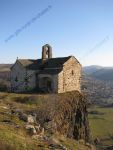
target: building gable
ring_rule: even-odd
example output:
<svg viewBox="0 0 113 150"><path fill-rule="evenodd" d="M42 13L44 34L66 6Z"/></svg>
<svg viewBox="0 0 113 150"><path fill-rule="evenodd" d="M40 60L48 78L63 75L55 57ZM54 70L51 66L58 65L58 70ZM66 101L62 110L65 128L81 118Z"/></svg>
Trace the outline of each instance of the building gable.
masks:
<svg viewBox="0 0 113 150"><path fill-rule="evenodd" d="M65 62L63 66L65 66L69 63L73 63L72 62L80 66L81 68L82 66L78 60L73 56L69 56L71 57Z"/></svg>
<svg viewBox="0 0 113 150"><path fill-rule="evenodd" d="M16 61L12 67L10 69L12 70L18 66L20 68L24 69L24 66L19 62L21 61L17 60Z"/></svg>

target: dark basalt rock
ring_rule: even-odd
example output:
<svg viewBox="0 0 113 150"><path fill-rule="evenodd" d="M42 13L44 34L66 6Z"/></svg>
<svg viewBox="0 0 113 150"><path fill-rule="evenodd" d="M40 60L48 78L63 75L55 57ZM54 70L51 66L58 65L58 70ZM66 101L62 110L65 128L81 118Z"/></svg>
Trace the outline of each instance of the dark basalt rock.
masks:
<svg viewBox="0 0 113 150"><path fill-rule="evenodd" d="M67 137L72 138L77 140L82 139L88 142L90 141L90 135L88 117L87 106L87 102L85 98L82 94L77 91L72 92L66 93L55 95L54 95L53 99L46 103L45 106L43 104L43 109L37 110L37 119L41 126L49 126L49 132L55 134L53 133L57 132ZM44 129L47 130L47 129L48 128Z"/></svg>

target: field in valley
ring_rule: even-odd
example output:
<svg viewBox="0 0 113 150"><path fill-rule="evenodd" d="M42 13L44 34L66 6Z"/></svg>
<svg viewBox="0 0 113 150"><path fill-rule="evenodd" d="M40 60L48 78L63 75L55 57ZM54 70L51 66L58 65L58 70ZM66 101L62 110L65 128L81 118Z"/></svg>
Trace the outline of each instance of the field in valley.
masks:
<svg viewBox="0 0 113 150"><path fill-rule="evenodd" d="M113 145L113 107L92 106L89 110L89 120L91 132L93 139L98 138L99 138L100 142L100 146L103 147L112 147Z"/></svg>

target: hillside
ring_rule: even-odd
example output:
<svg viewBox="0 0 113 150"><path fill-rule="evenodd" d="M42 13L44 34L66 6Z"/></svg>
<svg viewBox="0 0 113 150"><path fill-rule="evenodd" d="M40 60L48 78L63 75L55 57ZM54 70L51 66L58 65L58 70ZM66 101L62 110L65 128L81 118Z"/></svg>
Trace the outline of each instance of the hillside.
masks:
<svg viewBox="0 0 113 150"><path fill-rule="evenodd" d="M112 105L113 101L113 77L112 73L113 73L112 67L106 67L94 66L91 66L83 68L82 83L82 88L83 92L87 93L88 98L91 103L99 105ZM111 75L110 73L111 71Z"/></svg>
<svg viewBox="0 0 113 150"><path fill-rule="evenodd" d="M0 143L2 150L58 150L56 149L63 150L94 150L95 148L89 144L84 142L91 140L89 137L89 129L87 113L86 107L87 109L86 101L80 93L75 91L70 93L62 94L43 95L31 94L18 94L0 93ZM79 140L83 138L85 140Z"/></svg>
<svg viewBox="0 0 113 150"><path fill-rule="evenodd" d="M102 105L109 103L111 100L111 104L113 101L113 82L109 82L100 80L98 80L92 77L87 75L83 75L82 78L82 91L86 93L88 97L88 100L93 103L97 104Z"/></svg>
<svg viewBox="0 0 113 150"><path fill-rule="evenodd" d="M10 67L13 65L11 64L0 64L0 91L5 91L3 90L7 91L8 91L8 90L10 87Z"/></svg>
<svg viewBox="0 0 113 150"><path fill-rule="evenodd" d="M91 65L93 66L89 66L83 67L83 69L84 73L88 75L92 74L92 73L97 71L103 68L103 67L95 65Z"/></svg>
<svg viewBox="0 0 113 150"><path fill-rule="evenodd" d="M108 81L113 82L113 67L108 67L94 66L88 66L90 67L85 67L83 68L83 72L87 75L89 75L94 78L100 80L104 81Z"/></svg>
<svg viewBox="0 0 113 150"><path fill-rule="evenodd" d="M11 68L12 64L0 64L0 72L10 71L10 66Z"/></svg>

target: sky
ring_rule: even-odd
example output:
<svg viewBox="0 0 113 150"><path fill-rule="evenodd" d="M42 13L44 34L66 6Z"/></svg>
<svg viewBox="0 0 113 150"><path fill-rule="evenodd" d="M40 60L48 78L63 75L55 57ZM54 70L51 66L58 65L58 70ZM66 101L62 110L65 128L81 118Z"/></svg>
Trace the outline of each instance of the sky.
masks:
<svg viewBox="0 0 113 150"><path fill-rule="evenodd" d="M36 59L41 58L42 45L49 44L53 47L53 57L64 57L68 56L73 55L78 59L83 66L95 65L106 66L113 66L113 0L0 0L0 63L14 63L17 58L26 59Z"/></svg>

